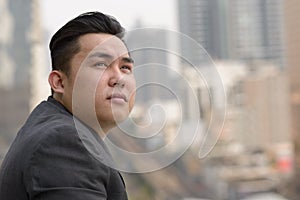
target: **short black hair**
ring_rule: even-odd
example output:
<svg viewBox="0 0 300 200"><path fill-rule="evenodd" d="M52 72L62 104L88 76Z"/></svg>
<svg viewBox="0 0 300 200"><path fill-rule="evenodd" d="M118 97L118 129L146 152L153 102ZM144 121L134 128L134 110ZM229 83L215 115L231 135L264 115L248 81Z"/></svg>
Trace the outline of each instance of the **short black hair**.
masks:
<svg viewBox="0 0 300 200"><path fill-rule="evenodd" d="M51 56L52 70L59 70L63 72L68 76L70 69L70 61L73 56L80 51L80 47L78 41L79 37L86 34L91 33L104 33L111 34L116 36L122 40L125 30L115 18L109 15L104 14L100 12L88 12L82 14L68 22L55 33L51 39L49 46Z"/></svg>

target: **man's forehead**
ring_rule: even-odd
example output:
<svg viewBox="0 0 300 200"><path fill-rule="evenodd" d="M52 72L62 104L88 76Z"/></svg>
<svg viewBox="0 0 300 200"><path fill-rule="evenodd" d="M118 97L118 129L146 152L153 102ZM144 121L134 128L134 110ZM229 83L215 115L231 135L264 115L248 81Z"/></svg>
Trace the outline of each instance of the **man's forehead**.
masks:
<svg viewBox="0 0 300 200"><path fill-rule="evenodd" d="M127 48L123 41L119 38L113 35L108 34L96 33L97 34L91 33L93 34L87 34L83 36L80 40L80 44L82 53L86 54L85 58L95 58L99 57L104 58L110 58L114 60L120 57L129 57L128 49Z"/></svg>
<svg viewBox="0 0 300 200"><path fill-rule="evenodd" d="M98 45L93 49L90 52L88 57L98 57L109 58L113 58L115 59L119 57L129 57L129 55L128 50L124 44L122 44L106 43L104 44L102 43Z"/></svg>
<svg viewBox="0 0 300 200"><path fill-rule="evenodd" d="M92 54L97 53L101 53L105 54L104 53L112 55L116 55L120 56L121 55L128 54L128 51L125 45L121 45L107 44L100 44L98 45L94 48L93 49L91 52Z"/></svg>
<svg viewBox="0 0 300 200"><path fill-rule="evenodd" d="M114 51L122 51L127 50L127 49L123 41L119 38L114 35L101 33L88 33L90 34L86 34L80 37L80 43L81 47L89 49L96 49L110 50L114 49Z"/></svg>

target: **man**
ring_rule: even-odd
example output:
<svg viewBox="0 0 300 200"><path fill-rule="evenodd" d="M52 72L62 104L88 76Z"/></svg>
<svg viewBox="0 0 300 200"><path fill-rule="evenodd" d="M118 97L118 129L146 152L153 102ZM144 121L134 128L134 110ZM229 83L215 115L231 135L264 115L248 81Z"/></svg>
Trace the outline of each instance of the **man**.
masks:
<svg viewBox="0 0 300 200"><path fill-rule="evenodd" d="M124 182L119 173L108 160L110 156L102 140L109 130L125 119L132 109L135 97L135 80L133 74L133 62L122 39L124 28L113 18L98 12L90 12L81 15L70 21L55 33L50 42L51 59L53 68L48 78L52 93L50 97L35 108L17 135L4 160L0 172L0 200L70 200L127 199ZM89 145L95 143L98 145ZM97 150L93 150L96 146Z"/></svg>

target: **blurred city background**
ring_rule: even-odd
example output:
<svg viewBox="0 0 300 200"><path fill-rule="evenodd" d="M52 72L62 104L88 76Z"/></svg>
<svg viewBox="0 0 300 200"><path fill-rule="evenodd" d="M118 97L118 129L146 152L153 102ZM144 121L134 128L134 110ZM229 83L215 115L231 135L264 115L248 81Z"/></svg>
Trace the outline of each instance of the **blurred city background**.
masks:
<svg viewBox="0 0 300 200"><path fill-rule="evenodd" d="M174 27L164 26L142 33L129 31L126 40L129 48L135 49L142 43L146 46L150 44L160 48L160 50L148 48L131 52L137 66L145 66L135 72L138 85L145 83L160 83L144 85L137 92L137 101L131 117L138 126L125 124L123 128L113 130L110 139L123 148L135 152L146 152L158 149L172 141L177 133L178 127L183 127L184 134L189 135L195 121L200 121L199 135L207 134L216 136L209 141L214 148L201 158L201 142L197 141L170 165L154 172L140 173L124 173L130 200L151 199L166 200L183 199L188 200L205 199L218 200L283 199L296 200L300 199L300 30L300 0L171 0L172 6L164 8L167 15L172 8ZM51 67L47 45L51 36L55 31L47 27L46 11L50 1L42 0L0 0L0 121L0 164L16 134L33 108L51 93L47 83L47 75ZM217 70L222 82L223 88L215 88L205 82L216 77L199 76L212 69ZM158 129L160 134L150 139L141 139L136 141L128 136L118 137L126 129L135 136L141 134L150 135ZM124 27L130 30L152 26L147 23L147 19L140 17L132 21L131 27ZM185 41L185 37L171 37L176 31L190 37L194 42L199 44L207 51L195 51L193 43ZM141 9L130 1L125 1L129 8L123 10L115 4L116 12L131 12ZM176 48L180 51L180 56L175 56L166 50ZM66 12L73 9L72 1L68 1L70 6L64 8ZM53 19L61 13L52 8ZM153 13L153 18L159 17L154 8L149 8ZM59 27L75 16L69 16ZM226 96L226 101L222 101L222 94ZM101 11L101 1L96 1L100 6ZM164 28L173 30L166 32ZM223 129L216 130L221 125ZM185 87L187 81L189 89ZM160 20L165 20L163 15Z"/></svg>

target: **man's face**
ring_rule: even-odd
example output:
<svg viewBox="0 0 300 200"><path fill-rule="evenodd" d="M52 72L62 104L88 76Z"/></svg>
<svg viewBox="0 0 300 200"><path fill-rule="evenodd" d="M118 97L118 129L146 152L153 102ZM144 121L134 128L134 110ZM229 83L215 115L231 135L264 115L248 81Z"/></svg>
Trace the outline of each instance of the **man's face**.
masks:
<svg viewBox="0 0 300 200"><path fill-rule="evenodd" d="M93 127L95 127L95 123L99 124L104 132L115 126L117 122L125 120L128 116L133 107L135 96L135 81L133 73L133 62L127 51L127 49L122 41L118 38L109 34L96 33L83 35L79 38L80 52L73 56L70 63L71 72L65 84L64 93L64 101L67 105L73 114Z"/></svg>

